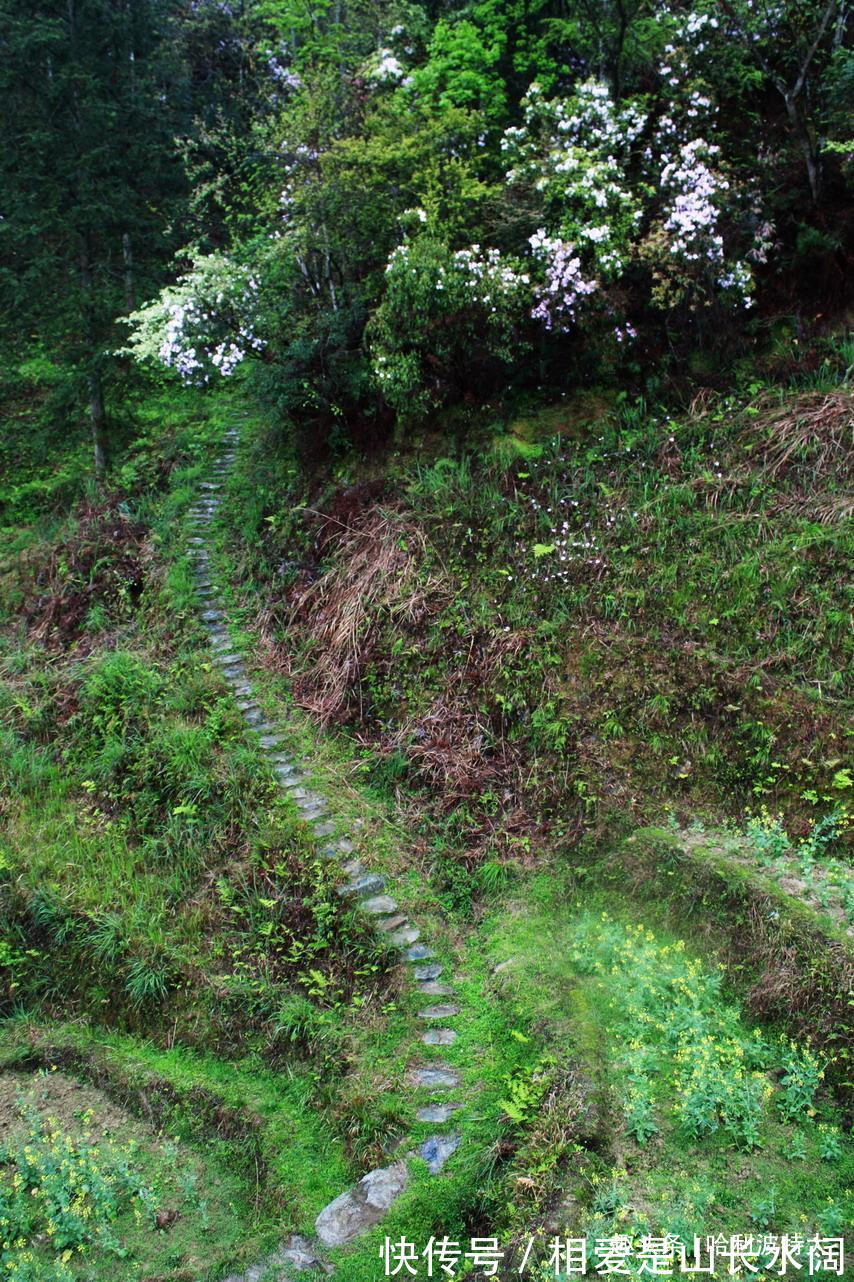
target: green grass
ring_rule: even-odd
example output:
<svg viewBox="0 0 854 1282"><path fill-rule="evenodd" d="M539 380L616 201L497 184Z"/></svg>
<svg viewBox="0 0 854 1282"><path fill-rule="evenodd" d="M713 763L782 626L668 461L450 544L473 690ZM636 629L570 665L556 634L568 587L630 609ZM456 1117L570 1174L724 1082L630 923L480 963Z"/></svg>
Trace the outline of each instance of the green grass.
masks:
<svg viewBox="0 0 854 1282"><path fill-rule="evenodd" d="M142 1276L160 1260L166 1271L189 1269L193 1277L217 1279L228 1266L249 1263L275 1246L288 1231L309 1231L318 1210L352 1179L343 1143L313 1105L314 1085L310 1069L294 1066L286 1073L272 1073L257 1061L239 1065L177 1047L165 1051L130 1037L98 1030L17 1020L7 1024L0 1048L0 1063L21 1073L39 1066L49 1072L55 1067L84 1081L95 1081L117 1105L157 1125L143 1140L148 1154L141 1176L164 1180L168 1191L187 1162L198 1170L197 1196L208 1201L210 1225L202 1231L208 1245L197 1275L190 1260L167 1259L180 1251L187 1256L198 1249L200 1221L191 1210L164 1239L148 1232L153 1241L142 1241L131 1219L116 1224L116 1232L132 1254L133 1277ZM116 1265L107 1254L86 1277L107 1277ZM179 1153L165 1162L164 1138L179 1146Z"/></svg>
<svg viewBox="0 0 854 1282"><path fill-rule="evenodd" d="M680 814L743 818L764 803L800 833L851 798L845 758L848 705L842 676L851 662L844 584L851 548L842 483L851 392L826 371L821 392L753 387L738 395L711 397L700 412L677 414L624 400L616 413L540 445L537 457L505 461L487 452L421 465L411 452L343 466L335 478L306 478L267 431L253 431L230 489L228 551L248 620L261 609L270 640L285 640L289 666L306 701L316 699L331 668L343 685L334 718L375 751L377 772L433 797L446 782L422 747L425 736L452 737L473 768L448 791L466 794L473 832L487 825L500 844L503 791L553 825L558 814L588 823L626 812L640 820L658 819L668 805ZM366 530L380 511L388 521L376 552L402 551L384 599L360 601L352 564L360 546L352 531ZM811 437L809 423L825 395L838 397L836 424ZM296 567L326 577L293 616ZM335 619L356 624L355 647L329 645ZM461 844L480 857L484 847L468 839Z"/></svg>
<svg viewBox="0 0 854 1282"><path fill-rule="evenodd" d="M587 1079L605 1128L599 1132L605 1147L574 1166L570 1162L552 1194L561 1198L568 1231L596 1237L614 1232L699 1234L755 1231L761 1218L760 1201L775 1203L768 1215L772 1231L831 1233L835 1207L841 1225L848 1221L854 1154L839 1115L817 1078L822 1066L809 1051L745 1022L733 997L720 990L721 975L710 957L695 953L672 931L645 923L635 904L588 892L580 899L554 878L544 874L531 882L524 899L491 918L486 932L489 957L513 961L501 975L526 1024L537 1023L555 1053L573 1059Z"/></svg>
<svg viewBox="0 0 854 1282"><path fill-rule="evenodd" d="M141 1275L193 1276L201 1231L211 1236L210 1280L261 1256L292 1230L310 1233L317 1212L367 1170L413 1150L434 1128L418 1124L407 1070L436 1056L460 1070L463 1144L437 1179L413 1158L410 1186L379 1228L333 1255L348 1282L376 1279L382 1239L501 1234L508 1241L558 1223L566 1233L834 1232L851 1182L852 1154L821 1068L832 1039L791 1049L784 1001L756 1034L746 995L776 947L773 931L726 951L757 906L782 902L789 863L808 864L815 901L778 914L801 938L793 976L829 1020L839 996L821 950L841 942L848 867L843 831L814 821L845 808L850 782L842 757L844 641L836 575L847 552L834 471L807 440L782 472L772 472L775 420L766 394L719 400L676 419L622 402L601 422L548 441L423 465L412 456L343 462L335 478L308 478L249 403L161 389L136 404L137 432L116 463L116 490L100 504L49 517L20 495L29 525L12 529L0 591L8 622L0 642L3 810L0 881L1 1064L22 1074L58 1067L90 1082L172 1140L177 1156L142 1141L138 1180L177 1201L179 1167L221 1186L204 1225L190 1195L176 1224L145 1239L132 1193L112 1221ZM282 796L206 650L186 549L186 513L225 425L236 422L245 436L212 537L233 640L246 651L259 700L366 866L389 877L389 891L436 949L463 1007L457 1043L436 1053L417 1043L417 1001L364 921L336 894L336 875L291 801ZM351 572L370 521L375 554L393 568L378 596ZM339 683L334 723L321 729L296 704L316 705L318 659ZM771 822L744 831L745 816L762 805L785 814L787 842ZM665 837L614 841L647 818L670 823ZM726 905L699 929L716 876L728 887ZM330 621L356 623L341 651L328 653ZM697 928L683 947L675 914L687 902ZM92 1252L94 1282L111 1272L110 1254ZM320 590L298 593L319 572Z"/></svg>

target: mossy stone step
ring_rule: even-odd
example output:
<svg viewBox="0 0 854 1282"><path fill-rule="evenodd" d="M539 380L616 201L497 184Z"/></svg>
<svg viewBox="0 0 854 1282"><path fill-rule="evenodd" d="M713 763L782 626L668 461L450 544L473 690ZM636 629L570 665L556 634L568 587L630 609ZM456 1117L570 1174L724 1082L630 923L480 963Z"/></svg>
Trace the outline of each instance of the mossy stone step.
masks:
<svg viewBox="0 0 854 1282"><path fill-rule="evenodd" d="M404 955L405 960L409 962L416 962L432 958L435 954L434 950L430 947L426 945L418 943L407 949Z"/></svg>
<svg viewBox="0 0 854 1282"><path fill-rule="evenodd" d="M426 964L418 965L414 968L413 974L416 981L428 982L436 980L443 972L443 966L438 963L431 962Z"/></svg>
<svg viewBox="0 0 854 1282"><path fill-rule="evenodd" d="M453 1018L460 1013L460 1006L456 1003L438 1003L422 1009L418 1013L418 1018L428 1020Z"/></svg>
<svg viewBox="0 0 854 1282"><path fill-rule="evenodd" d="M449 1102L445 1104L430 1104L417 1110L416 1119L420 1122L427 1122L435 1124L447 1122L454 1112L459 1110L463 1105L453 1102Z"/></svg>
<svg viewBox="0 0 854 1282"><path fill-rule="evenodd" d="M397 902L391 897L385 894L380 894L365 899L361 905L362 910L374 916L379 916L396 912L398 908Z"/></svg>
<svg viewBox="0 0 854 1282"><path fill-rule="evenodd" d="M459 1036L455 1030L447 1028L440 1028L438 1029L430 1029L421 1035L420 1039L423 1044L433 1046L448 1046L453 1044Z"/></svg>
<svg viewBox="0 0 854 1282"><path fill-rule="evenodd" d="M382 891L385 887L385 879L382 875L370 873L364 873L355 877L345 885L339 888L339 893L353 895L361 897L375 895Z"/></svg>
<svg viewBox="0 0 854 1282"><path fill-rule="evenodd" d="M340 1246L365 1232L379 1222L407 1186L409 1177L406 1162L400 1161L390 1166L369 1172L353 1188L342 1194L321 1211L315 1222L315 1229L321 1241L328 1246Z"/></svg>
<svg viewBox="0 0 854 1282"><path fill-rule="evenodd" d="M433 1136L424 1141L419 1148L419 1154L427 1164L431 1174L438 1174L441 1170L450 1156L458 1149L461 1138L459 1134L444 1136Z"/></svg>
<svg viewBox="0 0 854 1282"><path fill-rule="evenodd" d="M420 937L420 930L414 926L405 926L393 932L390 936L390 942L395 946L402 948L414 944Z"/></svg>
<svg viewBox="0 0 854 1282"><path fill-rule="evenodd" d="M385 932L392 932L404 927L409 923L406 914L399 913L391 916L378 919L376 925Z"/></svg>
<svg viewBox="0 0 854 1282"><path fill-rule="evenodd" d="M411 1071L411 1080L414 1085L419 1087L449 1089L458 1087L461 1081L459 1073L448 1065L435 1063L431 1066L420 1067Z"/></svg>
<svg viewBox="0 0 854 1282"><path fill-rule="evenodd" d="M418 991L421 996L440 997L446 997L455 995L452 987L446 983L434 981L427 981L418 984Z"/></svg>

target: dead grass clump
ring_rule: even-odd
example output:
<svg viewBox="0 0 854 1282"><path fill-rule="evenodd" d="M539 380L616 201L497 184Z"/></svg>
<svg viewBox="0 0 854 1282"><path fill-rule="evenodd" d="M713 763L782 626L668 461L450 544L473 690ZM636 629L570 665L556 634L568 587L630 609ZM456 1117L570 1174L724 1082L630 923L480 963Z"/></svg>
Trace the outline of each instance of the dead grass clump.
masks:
<svg viewBox="0 0 854 1282"><path fill-rule="evenodd" d="M359 686L360 676L372 648L380 620L391 617L415 626L426 608L427 599L439 592L438 579L419 579L419 565L423 559L424 535L402 513L372 509L356 524L343 529L334 540L335 566L314 582L300 589L292 601L292 619L300 622L312 635L315 659L310 671L295 678L294 689L298 702L324 725L343 716Z"/></svg>
<svg viewBox="0 0 854 1282"><path fill-rule="evenodd" d="M805 393L794 401L782 404L771 394L758 403L759 413L750 428L751 441L760 438L759 450L762 465L766 473L774 479L800 464L806 464L813 475L838 480L851 476L852 452L854 445L854 395L846 389L830 393L818 392Z"/></svg>

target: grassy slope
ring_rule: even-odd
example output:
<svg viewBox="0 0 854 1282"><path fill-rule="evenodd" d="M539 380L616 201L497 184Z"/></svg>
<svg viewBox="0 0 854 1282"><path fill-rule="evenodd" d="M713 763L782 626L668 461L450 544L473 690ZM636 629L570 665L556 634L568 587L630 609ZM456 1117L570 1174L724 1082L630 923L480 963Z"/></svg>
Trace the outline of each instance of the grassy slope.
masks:
<svg viewBox="0 0 854 1282"><path fill-rule="evenodd" d="M340 816L361 820L361 850L395 877L395 894L436 926L471 1015L454 1053L473 1106L463 1123L467 1141L438 1183L421 1173L380 1230L344 1253L353 1282L376 1276L377 1238L589 1225L672 1224L686 1214L670 1174L684 1159L686 1136L673 1120L670 1086L660 1087L648 1144L629 1136L619 1103L627 1082L608 1008L608 984L561 946L584 929L595 901L622 925L651 924L664 946L674 941L664 890L658 909L625 902L612 880L580 906L561 863L599 886L591 856L642 819L738 821L748 806L783 810L796 842L815 816L844 805L844 631L838 572L847 555L839 483L850 404L830 365L820 386L779 397L759 391L674 419L627 406L589 431L531 447L518 441L560 424L563 408L533 415L516 433L482 444L486 464L386 458L305 488L280 439L247 418L248 460L231 482L219 553L236 580L231 616L255 644L266 708L307 755ZM261 1143L270 1164L260 1216L240 1254L272 1242L285 1227L308 1228L320 1204L381 1153L407 1111L402 1072L414 1013L393 989L354 987L351 968L322 960L338 996L308 1005L298 972L267 973L261 885L247 878L271 843L313 896L312 853L286 805L277 805L199 644L179 525L209 444L235 405L158 400L145 408L150 429L124 465L125 512L139 527L111 559L101 544L114 513L91 512L68 527L14 529L9 545L40 589L24 628L6 632L6 910L11 926L7 995L41 1007L36 1023L7 1026L8 1062L39 1062L59 1046L80 1071L103 1074L121 1094L147 1075L192 1133L199 1091L265 1118ZM739 1153L720 1135L688 1148L698 1172L693 1222L742 1232L745 1209L781 1229L833 1221L844 1195L848 1157L821 1158L818 1122L781 1120L776 1094L763 1113L760 1150ZM129 1031L94 1034L54 1021L70 1013ZM249 917L236 922L215 883L225 875ZM356 957L367 944L343 914L337 928ZM819 1122L838 1125L829 1095L819 1091ZM774 1207L753 1206L762 1182L778 1189ZM805 1155L787 1166L781 1151L801 1134ZM292 687L310 717L284 719ZM844 861L832 834L816 857ZM229 1143L238 1170L248 1142L238 1133ZM265 1077L265 1062L288 1074L284 1087ZM71 966L54 968L71 930ZM306 919L285 920L281 929L305 932ZM345 733L318 736L317 719ZM588 963L600 945L587 929ZM22 611L11 581L6 604Z"/></svg>
<svg viewBox="0 0 854 1282"><path fill-rule="evenodd" d="M592 430L523 450L506 437L492 445L492 460L414 464L411 454L350 467L304 488L293 465L266 462L282 445L262 436L232 492L230 556L274 686L284 673L312 719L339 727L348 780L396 803L416 838L414 856L489 993L489 960L522 953L521 981L504 991L503 1032L537 1029L523 1067L504 1084L529 1080L556 1103L544 1139L529 1117L516 1129L505 1114L491 1176L469 1192L468 1226L599 1224L701 1224L739 1232L747 1214L752 1225L833 1227L849 1213L850 1150L837 1157L819 1127L840 1127L829 1091L818 1089L819 1120L783 1121L776 1093L765 1107L756 1149L740 1154L724 1134L687 1147L698 1170L696 1200L682 1210L672 1172L685 1166L686 1133L670 1119L641 1147L614 1111L621 1070L603 993L568 964L560 949L585 915L559 877L530 882L531 870L566 860L594 895L625 923L649 923L671 944L684 929L686 905L708 916L705 947L720 949L735 1000L760 1017L771 1043L786 1025L823 1043L837 1091L849 1076L836 1011L849 967L850 860L844 840L847 812L844 567L850 557L845 480L850 460L851 397L832 362L811 384L708 400L677 418L627 407ZM626 902L615 839L650 818L666 824L707 871L678 885L635 872L635 896ZM817 942L792 953L777 930L743 930L764 903L800 936L798 892L768 859L778 811L814 877L810 924ZM807 989L822 948L843 962L828 980L825 1026L820 1005L796 1007L784 994ZM548 1046L574 1066L568 1083L537 1057ZM715 905L713 873L738 890L736 908ZM770 960L779 1000L757 992L757 974ZM635 1176L610 1196L611 1168L630 1165ZM597 1188L570 1178L580 1150ZM497 929L509 894L515 928ZM665 1084L655 1106L665 1112L674 1087ZM711 951L697 962L711 976L718 965ZM552 431L561 409L539 416ZM745 815L760 816L745 837Z"/></svg>
<svg viewBox="0 0 854 1282"><path fill-rule="evenodd" d="M240 1135L231 1145L245 1196L254 1208L242 1239L225 1223L210 1274L273 1243L289 1229L309 1230L319 1209L382 1153L382 1144L402 1126L400 1043L411 1035L414 1012L399 1006L385 972L383 948L335 891L335 881L290 802L280 797L204 648L183 548L182 518L222 424L235 421L235 406L164 392L146 407L149 425L122 469L120 490L47 525L39 521L12 532L2 578L7 621L2 636L3 816L0 977L5 1014L26 1008L34 1025L11 1020L3 1037L11 1063L35 1041L35 1063L60 1055L84 1078L96 1076L121 1095L125 1077L151 1071L153 1097L174 1098L175 1124L191 1126L202 1094L238 1111L263 1114L264 1181L246 1166ZM382 1108L367 1105L385 1084L390 1090Z"/></svg>

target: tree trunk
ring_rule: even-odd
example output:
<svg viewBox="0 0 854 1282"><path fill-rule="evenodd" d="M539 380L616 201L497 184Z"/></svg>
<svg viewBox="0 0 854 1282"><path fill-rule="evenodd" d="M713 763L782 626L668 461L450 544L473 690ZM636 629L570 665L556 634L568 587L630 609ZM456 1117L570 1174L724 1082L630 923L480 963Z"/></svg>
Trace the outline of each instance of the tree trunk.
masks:
<svg viewBox="0 0 854 1282"><path fill-rule="evenodd" d="M124 283L125 305L128 314L135 309L135 292L131 240L129 232L124 232L122 238L122 249L124 268Z"/></svg>
<svg viewBox="0 0 854 1282"><path fill-rule="evenodd" d="M96 478L100 481L104 478L107 466L106 445L106 422L100 376L97 370L93 367L88 374L90 418L93 442Z"/></svg>
<svg viewBox="0 0 854 1282"><path fill-rule="evenodd" d="M90 422L92 432L96 478L100 481L105 476L107 462L106 445L106 422L100 373L95 341L94 294L94 283L88 245L84 239L80 253L80 273L83 301L84 330L88 352L88 387Z"/></svg>
<svg viewBox="0 0 854 1282"><path fill-rule="evenodd" d="M822 182L821 158L808 124L799 108L797 100L790 94L784 93L784 100L789 117L803 155L813 203L817 205L820 199Z"/></svg>

